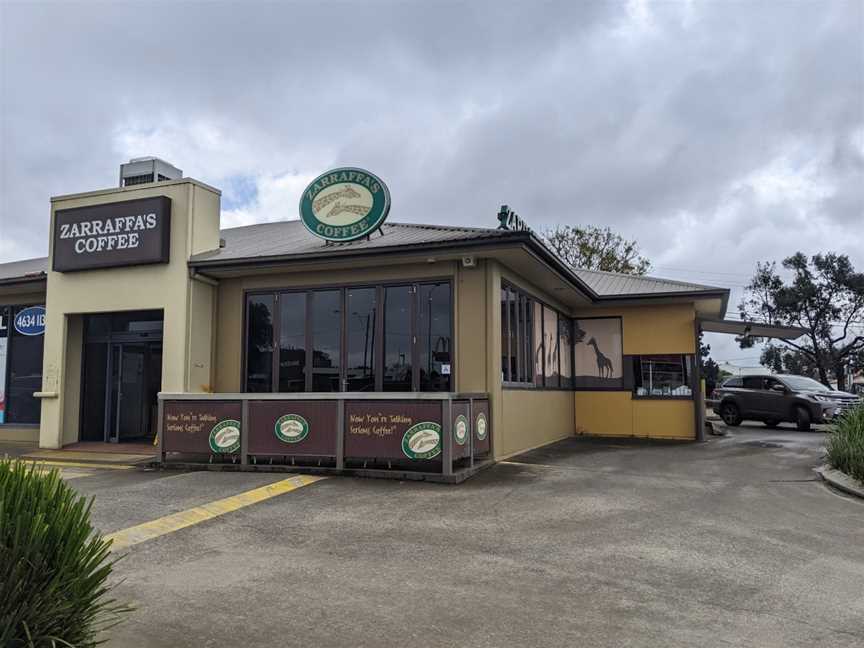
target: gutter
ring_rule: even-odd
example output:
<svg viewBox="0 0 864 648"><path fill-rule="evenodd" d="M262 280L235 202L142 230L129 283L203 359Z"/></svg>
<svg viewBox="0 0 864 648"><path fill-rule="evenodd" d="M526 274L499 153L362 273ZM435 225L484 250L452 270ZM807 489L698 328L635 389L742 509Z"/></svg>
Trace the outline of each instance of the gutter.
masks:
<svg viewBox="0 0 864 648"><path fill-rule="evenodd" d="M30 284L47 283L47 273L40 273L37 275L28 275L10 278L0 279L0 286L18 286Z"/></svg>

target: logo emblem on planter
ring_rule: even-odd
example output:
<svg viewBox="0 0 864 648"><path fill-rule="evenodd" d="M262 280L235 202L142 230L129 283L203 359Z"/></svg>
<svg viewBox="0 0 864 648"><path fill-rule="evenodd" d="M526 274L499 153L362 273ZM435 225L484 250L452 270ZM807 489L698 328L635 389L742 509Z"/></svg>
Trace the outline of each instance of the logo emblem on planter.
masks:
<svg viewBox="0 0 864 648"><path fill-rule="evenodd" d="M422 422L413 426L406 431L403 437L402 444L402 451L409 459L430 459L435 457L441 453L441 426L433 422Z"/></svg>
<svg viewBox="0 0 864 648"><path fill-rule="evenodd" d="M476 416L476 433L477 439L482 441L486 438L487 434L487 419L485 413L481 412Z"/></svg>
<svg viewBox="0 0 864 648"><path fill-rule="evenodd" d="M226 419L216 424L212 429L209 438L209 446L214 453L230 453L234 452L240 448L240 422L232 419Z"/></svg>
<svg viewBox="0 0 864 648"><path fill-rule="evenodd" d="M300 204L300 218L308 230L314 235L329 241L344 242L364 237L378 229L387 217L390 207L389 190L381 179L366 170L350 167L344 167L328 171L312 181L302 194Z"/></svg>
<svg viewBox="0 0 864 648"><path fill-rule="evenodd" d="M463 415L459 415L455 420L453 430L454 440L459 445L464 445L468 438L468 419Z"/></svg>
<svg viewBox="0 0 864 648"><path fill-rule="evenodd" d="M19 333L26 336L36 336L43 335L45 330L45 308L41 306L33 306L22 310L15 316L14 323L15 330Z"/></svg>
<svg viewBox="0 0 864 648"><path fill-rule="evenodd" d="M278 439L286 443L298 443L308 436L310 429L308 422L301 416L293 414L287 414L276 420L275 427L275 434Z"/></svg>

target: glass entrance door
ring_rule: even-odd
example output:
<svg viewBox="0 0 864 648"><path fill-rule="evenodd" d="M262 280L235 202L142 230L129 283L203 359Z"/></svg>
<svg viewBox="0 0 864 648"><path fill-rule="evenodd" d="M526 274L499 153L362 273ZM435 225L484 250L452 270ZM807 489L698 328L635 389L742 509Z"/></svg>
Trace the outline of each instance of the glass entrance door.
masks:
<svg viewBox="0 0 864 648"><path fill-rule="evenodd" d="M118 387L119 393L119 405L114 440L119 441L137 439L144 440L146 419L144 402L146 383L145 378L146 346L142 344L125 344L121 344Z"/></svg>
<svg viewBox="0 0 864 648"><path fill-rule="evenodd" d="M161 380L161 344L127 342L110 344L109 363L109 397L106 435L109 442L137 441L146 442L152 438L151 426L154 416L152 411Z"/></svg>

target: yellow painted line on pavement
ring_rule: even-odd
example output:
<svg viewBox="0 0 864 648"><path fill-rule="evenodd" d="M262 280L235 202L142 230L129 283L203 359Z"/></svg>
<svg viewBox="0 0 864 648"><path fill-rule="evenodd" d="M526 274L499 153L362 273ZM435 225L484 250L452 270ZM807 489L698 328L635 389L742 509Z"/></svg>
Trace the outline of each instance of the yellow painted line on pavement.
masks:
<svg viewBox="0 0 864 648"><path fill-rule="evenodd" d="M113 464L86 463L80 462L58 461L32 460L26 460L31 461L38 466L65 468L83 468L96 470L100 469L121 470L129 470L135 466L126 464L121 465Z"/></svg>
<svg viewBox="0 0 864 648"><path fill-rule="evenodd" d="M104 539L112 541L112 550L125 549L144 542L223 515L297 489L326 478L321 476L297 475L268 485L254 489L137 525L106 535Z"/></svg>

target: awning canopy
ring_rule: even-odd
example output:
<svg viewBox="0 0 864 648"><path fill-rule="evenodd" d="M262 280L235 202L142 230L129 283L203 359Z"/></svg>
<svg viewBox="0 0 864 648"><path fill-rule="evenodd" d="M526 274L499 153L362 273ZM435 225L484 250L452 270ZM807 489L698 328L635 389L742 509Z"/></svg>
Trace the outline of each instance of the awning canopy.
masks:
<svg viewBox="0 0 864 648"><path fill-rule="evenodd" d="M707 318L698 320L703 332L724 333L738 335L748 335L752 337L759 337L783 339L795 339L807 333L807 329L799 327L774 325L750 321L722 319L712 319Z"/></svg>

